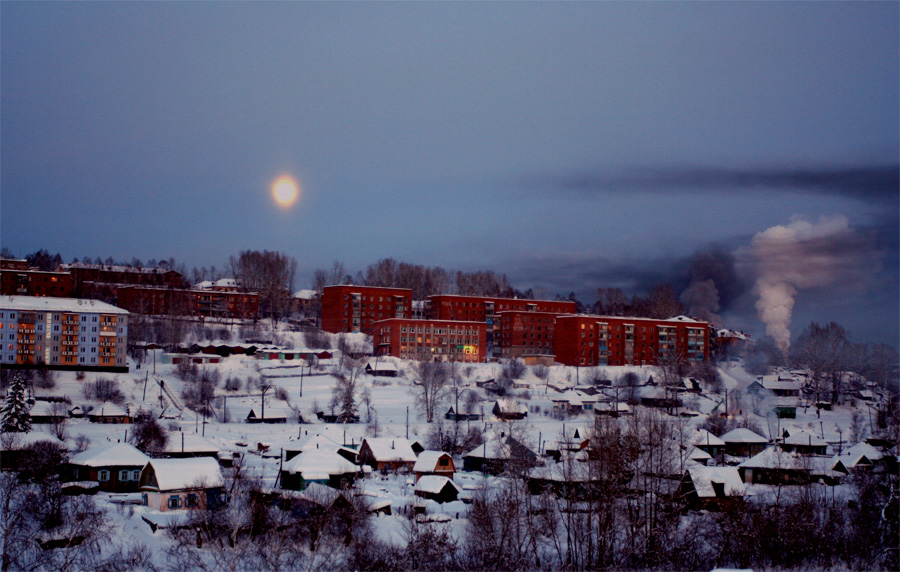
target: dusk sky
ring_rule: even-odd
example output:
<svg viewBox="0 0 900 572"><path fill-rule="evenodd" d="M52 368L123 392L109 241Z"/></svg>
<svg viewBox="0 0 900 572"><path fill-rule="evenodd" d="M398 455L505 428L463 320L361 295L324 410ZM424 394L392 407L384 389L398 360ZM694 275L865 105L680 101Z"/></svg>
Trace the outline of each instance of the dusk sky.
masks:
<svg viewBox="0 0 900 572"><path fill-rule="evenodd" d="M72 258L174 258L190 266L224 266L229 256L247 249L281 250L299 260L297 287L308 287L312 271L340 259L354 272L381 258L466 270L496 270L521 291L531 287L550 296L573 291L590 304L598 287L617 286L636 294L664 279L687 288L691 258L713 246L734 257L736 279L729 295L718 285L727 326L764 334L755 305L760 283L784 280L796 291L792 335L811 321L844 323L856 341L897 343L900 314L898 307L900 107L900 2L556 3L247 3L1 2L0 7L0 240L19 257L41 248ZM297 204L282 209L271 198L270 185L281 174L292 174L303 188ZM765 230L781 225L791 232L792 247L771 258Z"/></svg>

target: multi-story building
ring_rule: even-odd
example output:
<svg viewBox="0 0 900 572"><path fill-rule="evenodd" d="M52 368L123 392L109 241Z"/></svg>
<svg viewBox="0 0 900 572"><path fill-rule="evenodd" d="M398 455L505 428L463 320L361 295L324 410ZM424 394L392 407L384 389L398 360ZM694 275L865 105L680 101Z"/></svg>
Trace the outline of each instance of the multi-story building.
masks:
<svg viewBox="0 0 900 572"><path fill-rule="evenodd" d="M257 317L259 310L258 293L207 289L178 289L157 287L124 285L117 288L117 305L133 313L148 315L176 315L212 318L222 318L251 319Z"/></svg>
<svg viewBox="0 0 900 572"><path fill-rule="evenodd" d="M51 368L127 372L126 354L128 311L99 301L67 298L5 296L0 299L0 361L3 367L32 367L45 366Z"/></svg>
<svg viewBox="0 0 900 572"><path fill-rule="evenodd" d="M67 272L56 272L44 271L29 267L28 262L24 260L0 259L0 294L5 295L68 297L72 296L73 286L71 274Z"/></svg>
<svg viewBox="0 0 900 572"><path fill-rule="evenodd" d="M182 274L176 271L159 268L150 268L112 265L77 263L59 265L58 271L71 273L73 282L73 290L76 296L83 297L106 297L112 293L114 299L114 285L126 284L177 288L185 287Z"/></svg>
<svg viewBox="0 0 900 572"><path fill-rule="evenodd" d="M412 305L412 289L373 287L349 285L336 285L323 288L321 326L324 331L335 333L345 333L362 332L368 334L372 333L375 322L391 318L410 318Z"/></svg>
<svg viewBox="0 0 900 572"><path fill-rule="evenodd" d="M469 296L449 295L430 296L427 302L428 314L431 319L485 322L487 326L486 356L497 358L502 356L502 322L498 314L505 311L536 312L559 314L574 314L576 305L574 301L529 300L525 299Z"/></svg>
<svg viewBox="0 0 900 572"><path fill-rule="evenodd" d="M546 312L511 310L499 312L500 328L499 338L494 338L494 347L500 347L500 358L520 358L529 361L535 361L548 360L554 353L554 335L556 318L562 314Z"/></svg>
<svg viewBox="0 0 900 572"><path fill-rule="evenodd" d="M709 340L707 323L682 316L663 320L659 319L587 315L557 316L555 327L555 340L554 347L557 361L566 365L588 366L609 365L657 365L660 359L681 359L691 362L701 361L708 357Z"/></svg>
<svg viewBox="0 0 900 572"><path fill-rule="evenodd" d="M419 320L408 318L393 318L375 322L373 328L373 347L376 355L388 355L405 359L431 359L445 361L480 362L485 360L486 334L486 324L482 322L434 320Z"/></svg>

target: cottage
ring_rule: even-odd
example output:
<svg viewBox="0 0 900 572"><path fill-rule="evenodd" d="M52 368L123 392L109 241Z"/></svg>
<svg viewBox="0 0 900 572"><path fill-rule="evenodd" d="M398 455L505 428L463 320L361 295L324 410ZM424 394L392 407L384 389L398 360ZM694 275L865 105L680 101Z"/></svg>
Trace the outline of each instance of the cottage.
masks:
<svg viewBox="0 0 900 572"><path fill-rule="evenodd" d="M478 471L493 474L498 474L503 472L511 462L516 462L528 467L533 466L536 462L538 457L536 453L512 437L501 433L499 437L493 437L467 453L463 455L464 471Z"/></svg>
<svg viewBox="0 0 900 572"><path fill-rule="evenodd" d="M166 447L163 453L165 457L174 458L207 457L218 458L221 448L210 440L195 433L187 433L180 431L169 433Z"/></svg>
<svg viewBox="0 0 900 572"><path fill-rule="evenodd" d="M455 468L452 457L448 453L440 451L422 451L418 456L413 469L417 481L425 475L435 475L447 477L452 479L455 472Z"/></svg>
<svg viewBox="0 0 900 572"><path fill-rule="evenodd" d="M53 403L46 401L36 401L29 411L30 420L34 424L48 424L57 423L68 417L67 406L63 403Z"/></svg>
<svg viewBox="0 0 900 572"><path fill-rule="evenodd" d="M515 400L509 399L497 399L492 409L493 415L502 420L517 420L525 418L528 413L527 406Z"/></svg>
<svg viewBox="0 0 900 572"><path fill-rule="evenodd" d="M214 509L224 505L226 499L224 487L224 479L217 460L206 457L185 459L154 459L149 461L140 474L139 488L142 493L142 505L164 512L179 509L201 510Z"/></svg>
<svg viewBox="0 0 900 572"><path fill-rule="evenodd" d="M311 449L301 453L284 464L281 473L281 485L283 489L303 491L311 484L316 483L329 486L336 489L342 489L352 486L358 472L359 468L333 450L323 449Z"/></svg>
<svg viewBox="0 0 900 572"><path fill-rule="evenodd" d="M359 450L359 463L371 466L374 470L393 471L411 471L417 459L411 444L406 438L365 438Z"/></svg>
<svg viewBox="0 0 900 572"><path fill-rule="evenodd" d="M444 476L432 475L426 475L418 479L415 486L415 495L419 497L438 502L438 503L451 502L456 500L460 491L456 484L450 479Z"/></svg>
<svg viewBox="0 0 900 572"><path fill-rule="evenodd" d="M133 419L127 409L115 404L109 402L105 402L92 409L88 414L89 421L95 423L120 424L128 424L133 423Z"/></svg>
<svg viewBox="0 0 900 572"><path fill-rule="evenodd" d="M840 475L831 468L830 459L799 454L795 452L789 453L778 447L770 447L751 458L741 463L738 468L744 483L752 483L778 485L793 485L806 484L821 479L828 484L834 484Z"/></svg>
<svg viewBox="0 0 900 572"><path fill-rule="evenodd" d="M392 362L380 359L376 360L369 360L365 367L365 372L370 375L377 377L397 377L399 374L399 370Z"/></svg>
<svg viewBox="0 0 900 572"><path fill-rule="evenodd" d="M678 492L693 509L721 509L737 501L742 500L745 493L745 486L736 467L716 467L696 466L688 469L681 482Z"/></svg>
<svg viewBox="0 0 900 572"><path fill-rule="evenodd" d="M599 402L594 405L594 414L600 416L606 416L616 418L623 415L630 415L632 412L632 408L628 403L615 401L611 402Z"/></svg>
<svg viewBox="0 0 900 572"><path fill-rule="evenodd" d="M767 439L746 428L737 428L721 436L721 440L725 443L725 453L734 456L749 457L758 454L768 443Z"/></svg>
<svg viewBox="0 0 900 572"><path fill-rule="evenodd" d="M818 436L802 430L791 433L785 428L781 439L778 444L784 451L789 452L795 451L800 454L811 455L825 455L827 450L827 442Z"/></svg>
<svg viewBox="0 0 900 572"><path fill-rule="evenodd" d="M452 406L451 406L445 415L445 419L453 421L477 421L481 419L481 415L477 413L457 413Z"/></svg>
<svg viewBox="0 0 900 572"><path fill-rule="evenodd" d="M96 447L93 447L71 457L64 469L64 474L67 480L74 481L98 481L100 490L107 492L137 492L141 471L146 466L150 459L144 453L127 443L112 443Z"/></svg>
<svg viewBox="0 0 900 572"><path fill-rule="evenodd" d="M832 457L831 468L834 470L846 474L853 472L867 471L871 469L884 458L884 454L876 448L866 443L859 443Z"/></svg>
<svg viewBox="0 0 900 572"><path fill-rule="evenodd" d="M747 392L753 394L758 394L768 392L777 397L799 397L802 388L802 384L790 377L782 378L776 375L771 375L767 376L761 376L747 387Z"/></svg>

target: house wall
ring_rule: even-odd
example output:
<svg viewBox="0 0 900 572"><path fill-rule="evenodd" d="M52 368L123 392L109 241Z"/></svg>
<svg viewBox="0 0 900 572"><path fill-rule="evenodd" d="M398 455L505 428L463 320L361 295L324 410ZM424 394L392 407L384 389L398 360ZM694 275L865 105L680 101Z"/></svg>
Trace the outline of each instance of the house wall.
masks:
<svg viewBox="0 0 900 572"><path fill-rule="evenodd" d="M378 355L388 355L405 359L420 359L423 355L446 361L477 362L485 361L486 353L486 327L484 323L456 321L399 319L390 319L377 322L373 325L373 346Z"/></svg>
<svg viewBox="0 0 900 572"><path fill-rule="evenodd" d="M122 466L94 467L74 465L70 465L65 472L70 479L76 481L97 481L102 492L138 492L139 479L142 466ZM101 481L101 474L104 470L108 478ZM123 470L126 474L123 477Z"/></svg>
<svg viewBox="0 0 900 572"><path fill-rule="evenodd" d="M394 318L411 318L412 294L411 289L370 287L364 286L340 285L338 286L327 286L323 289L321 326L324 331L335 333L361 332L371 334L376 321Z"/></svg>
<svg viewBox="0 0 900 572"><path fill-rule="evenodd" d="M163 513L175 510L203 510L219 508L224 502L219 497L224 494L224 489L220 487L209 489L189 489L173 491L142 491L142 504ZM170 506L170 503L175 498L177 506Z"/></svg>

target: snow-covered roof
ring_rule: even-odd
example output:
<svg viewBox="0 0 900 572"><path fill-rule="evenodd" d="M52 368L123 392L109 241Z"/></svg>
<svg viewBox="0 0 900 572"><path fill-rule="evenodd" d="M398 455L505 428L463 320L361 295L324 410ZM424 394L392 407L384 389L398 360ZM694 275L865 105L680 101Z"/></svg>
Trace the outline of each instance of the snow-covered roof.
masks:
<svg viewBox="0 0 900 572"><path fill-rule="evenodd" d="M704 429L698 429L691 433L688 442L693 445L702 446L724 446L725 442L720 438L712 434L708 431Z"/></svg>
<svg viewBox="0 0 900 572"><path fill-rule="evenodd" d="M89 417L114 417L129 416L128 411L124 408L111 402L104 402L92 409L88 414Z"/></svg>
<svg viewBox="0 0 900 572"><path fill-rule="evenodd" d="M165 451L167 453L200 453L219 452L222 448L212 441L194 433L188 433L182 431L168 433L168 439Z"/></svg>
<svg viewBox="0 0 900 572"><path fill-rule="evenodd" d="M0 301L0 308L7 310L55 312L68 312L114 314L128 315L128 311L98 300L86 300L71 298L43 297L19 296L1 296Z"/></svg>
<svg viewBox="0 0 900 572"><path fill-rule="evenodd" d="M308 289L302 289L293 293L293 298L298 299L310 300L314 299L318 296L318 292L316 290Z"/></svg>
<svg viewBox="0 0 900 572"><path fill-rule="evenodd" d="M724 494L729 497L734 496L743 496L745 490L745 486L740 476L736 467L716 467L697 466L689 468L688 472L697 494L701 498L715 498L716 494L712 483L720 484L724 484Z"/></svg>
<svg viewBox="0 0 900 572"><path fill-rule="evenodd" d="M396 372L398 370L397 366L393 363L389 361L382 359L371 359L367 362L366 366L372 370L381 372L390 371Z"/></svg>
<svg viewBox="0 0 900 572"><path fill-rule="evenodd" d="M288 491L289 498L298 498L323 506L331 506L342 493L335 489L328 486L317 483L311 483L302 491L296 492Z"/></svg>
<svg viewBox="0 0 900 572"><path fill-rule="evenodd" d="M799 381L792 380L765 379L760 383L765 389L774 390L789 390L798 391L802 389L802 385Z"/></svg>
<svg viewBox="0 0 900 572"><path fill-rule="evenodd" d="M363 442L364 446L367 443L372 452L373 458L379 462L415 462L417 458L408 440L404 438L366 438Z"/></svg>
<svg viewBox="0 0 900 572"><path fill-rule="evenodd" d="M815 474L822 474L831 473L831 458L819 457L807 455L801 455L795 452L788 453L777 447L769 447L753 457L743 462L739 466L745 468L778 469L809 471Z"/></svg>
<svg viewBox="0 0 900 572"><path fill-rule="evenodd" d="M309 473L323 474L327 476L358 472L358 467L332 450L315 449L305 451L285 463L282 469L292 474L303 474L304 478L311 479Z"/></svg>
<svg viewBox="0 0 900 572"><path fill-rule="evenodd" d="M140 267L120 265L113 265L99 264L75 262L76 263L65 263L60 265L60 270L83 269L92 269L115 272L137 273L146 274L164 274L168 272L176 272L170 269L154 267Z"/></svg>
<svg viewBox="0 0 900 572"><path fill-rule="evenodd" d="M66 409L67 406L63 403L60 412L54 412L53 409L56 404L45 401L36 401L34 405L29 412L30 417L41 416L49 417L52 416L61 416L65 417L68 413Z"/></svg>
<svg viewBox="0 0 900 572"><path fill-rule="evenodd" d="M413 468L413 472L430 472L435 470L438 465L439 458L449 454L441 451L422 451L418 456L415 464Z"/></svg>
<svg viewBox="0 0 900 572"><path fill-rule="evenodd" d="M765 438L746 428L737 428L722 435L721 438L724 443L768 443L768 439Z"/></svg>
<svg viewBox="0 0 900 572"><path fill-rule="evenodd" d="M500 411L504 413L527 413L528 409L526 405L513 399L497 399L496 404Z"/></svg>
<svg viewBox="0 0 900 572"><path fill-rule="evenodd" d="M820 447L827 446L827 442L818 436L802 430L799 430L789 434L788 437L783 438L783 443L788 445L813 446L818 446Z"/></svg>
<svg viewBox="0 0 900 572"><path fill-rule="evenodd" d="M69 461L71 464L92 467L127 466L134 467L143 467L151 460L148 456L130 444L124 443L113 443L88 449L71 457Z"/></svg>
<svg viewBox="0 0 900 572"><path fill-rule="evenodd" d="M577 482L590 482L592 477L590 461L585 462L577 461L564 461L542 466L534 467L528 471L529 478L549 481L574 483ZM601 474L598 470L593 476L595 480L599 479Z"/></svg>
<svg viewBox="0 0 900 572"><path fill-rule="evenodd" d="M424 492L432 494L439 494L448 483L459 493L460 489L453 481L446 477L434 475L424 475L416 482L415 489L418 492Z"/></svg>
<svg viewBox="0 0 900 572"><path fill-rule="evenodd" d="M209 457L198 457L182 459L153 459L149 461L148 466L145 470L153 469L159 491L181 490L195 488L200 484L204 488L220 487L224 486L224 479L217 460Z"/></svg>
<svg viewBox="0 0 900 572"><path fill-rule="evenodd" d="M845 468L849 470L855 468L864 458L873 463L883 458L883 453L876 448L866 443L862 442L845 450L839 455L835 455L832 459L830 465L833 470L839 463Z"/></svg>

